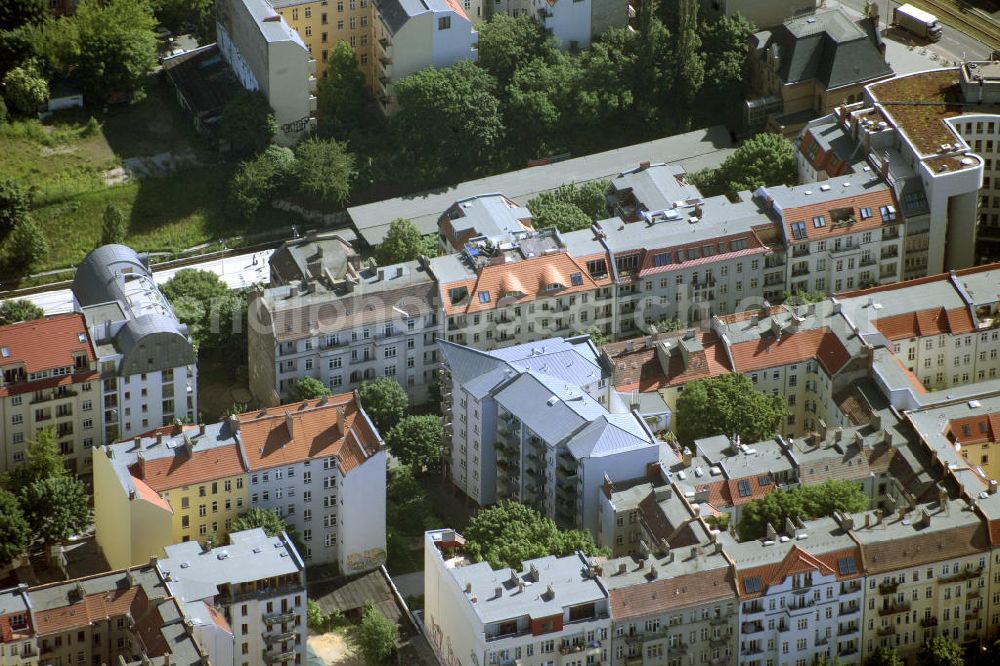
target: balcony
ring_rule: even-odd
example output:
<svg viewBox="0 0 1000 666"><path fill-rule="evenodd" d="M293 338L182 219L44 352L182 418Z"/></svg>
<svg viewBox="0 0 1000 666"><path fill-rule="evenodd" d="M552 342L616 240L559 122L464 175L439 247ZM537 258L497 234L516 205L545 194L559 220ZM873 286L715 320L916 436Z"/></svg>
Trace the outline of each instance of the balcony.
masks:
<svg viewBox="0 0 1000 666"><path fill-rule="evenodd" d="M839 616L844 617L859 613L860 609L860 605L855 604L845 606L841 606L839 610Z"/></svg>
<svg viewBox="0 0 1000 666"><path fill-rule="evenodd" d="M730 614L722 614L720 615L714 616L709 619L709 624L713 626L718 626L728 624L730 618Z"/></svg>
<svg viewBox="0 0 1000 666"><path fill-rule="evenodd" d="M877 636L888 636L892 635L896 633L896 629L894 625L890 625L886 626L880 626L877 630Z"/></svg>
<svg viewBox="0 0 1000 666"><path fill-rule="evenodd" d="M852 644L838 650L838 656L845 657L856 654L857 652L857 647Z"/></svg>
<svg viewBox="0 0 1000 666"><path fill-rule="evenodd" d="M899 585L898 581L893 580L879 584L878 589L880 594L891 594L895 593Z"/></svg>
<svg viewBox="0 0 1000 666"><path fill-rule="evenodd" d="M862 583L856 579L855 581L845 582L841 584L840 589L840 593L843 595L856 593L861 591L862 587Z"/></svg>
<svg viewBox="0 0 1000 666"><path fill-rule="evenodd" d="M938 626L938 620L936 616L932 616L920 619L920 626L924 628L930 628Z"/></svg>
<svg viewBox="0 0 1000 666"><path fill-rule="evenodd" d="M752 644L740 650L740 654L744 656L749 656L761 654L763 653L763 649L761 645L757 644Z"/></svg>
<svg viewBox="0 0 1000 666"><path fill-rule="evenodd" d="M844 636L859 632L859 627L855 624L850 624L848 625L839 627L838 632L838 636Z"/></svg>
<svg viewBox="0 0 1000 666"><path fill-rule="evenodd" d="M802 245L793 247L792 256L794 258L796 258L810 255L810 250L808 244Z"/></svg>
<svg viewBox="0 0 1000 666"><path fill-rule="evenodd" d="M64 387L60 387L55 389L44 391L36 391L34 394L30 404L34 404L76 396L78 395L77 391Z"/></svg>
<svg viewBox="0 0 1000 666"><path fill-rule="evenodd" d="M277 634L264 635L264 639L268 646L271 646L277 643L280 643L285 641L294 640L295 636L295 633L290 631Z"/></svg>
<svg viewBox="0 0 1000 666"><path fill-rule="evenodd" d="M297 614L293 611L284 611L279 613L265 614L262 619L266 625L270 626L276 624L282 624L293 621ZM233 600L238 600L234 595Z"/></svg>
<svg viewBox="0 0 1000 666"><path fill-rule="evenodd" d="M908 601L900 602L884 605L879 609L879 614L883 616L891 615L904 612L908 612L911 608L911 604Z"/></svg>
<svg viewBox="0 0 1000 666"><path fill-rule="evenodd" d="M876 262L874 258L870 256L865 256L860 259L859 264L860 267L865 267L874 265ZM884 255L883 258L887 258Z"/></svg>
<svg viewBox="0 0 1000 666"><path fill-rule="evenodd" d="M882 240L891 240L898 239L900 235L898 225L890 228L886 228L882 230Z"/></svg>
<svg viewBox="0 0 1000 666"><path fill-rule="evenodd" d="M272 664L288 662L294 660L296 655L295 650L288 650L278 653L264 652L264 659L268 664Z"/></svg>
<svg viewBox="0 0 1000 666"><path fill-rule="evenodd" d="M967 568L949 576L941 576L936 580L940 583L962 582L966 580L980 577L982 574L984 569L981 565L976 567L967 567Z"/></svg>
<svg viewBox="0 0 1000 666"><path fill-rule="evenodd" d="M899 251L898 244L890 247L881 249L880 259L888 259L895 258L899 256Z"/></svg>

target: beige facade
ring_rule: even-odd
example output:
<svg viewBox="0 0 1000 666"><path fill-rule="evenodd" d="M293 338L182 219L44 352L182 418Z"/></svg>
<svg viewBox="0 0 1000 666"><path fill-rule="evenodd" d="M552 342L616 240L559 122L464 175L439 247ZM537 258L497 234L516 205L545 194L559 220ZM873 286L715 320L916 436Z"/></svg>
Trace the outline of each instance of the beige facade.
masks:
<svg viewBox="0 0 1000 666"><path fill-rule="evenodd" d="M319 77L323 75L329 55L338 43L347 42L354 52L359 67L369 88L373 87L375 72L375 23L377 19L373 3L369 0L274 0L272 4L275 9L300 36L317 64Z"/></svg>

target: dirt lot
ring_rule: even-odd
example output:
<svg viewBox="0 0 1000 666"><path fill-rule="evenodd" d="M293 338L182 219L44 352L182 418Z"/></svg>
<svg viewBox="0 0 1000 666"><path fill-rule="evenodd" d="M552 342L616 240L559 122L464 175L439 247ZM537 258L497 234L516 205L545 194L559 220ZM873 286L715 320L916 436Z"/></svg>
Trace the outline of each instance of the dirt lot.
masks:
<svg viewBox="0 0 1000 666"><path fill-rule="evenodd" d="M325 634L308 636L308 644L311 649L322 661L325 666L367 666L363 656L355 653L352 647L342 632L331 632Z"/></svg>

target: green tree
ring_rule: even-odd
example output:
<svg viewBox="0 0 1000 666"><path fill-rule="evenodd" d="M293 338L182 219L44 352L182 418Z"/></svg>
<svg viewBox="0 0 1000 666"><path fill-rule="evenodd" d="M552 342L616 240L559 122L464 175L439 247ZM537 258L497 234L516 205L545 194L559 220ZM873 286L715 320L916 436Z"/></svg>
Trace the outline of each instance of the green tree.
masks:
<svg viewBox="0 0 1000 666"><path fill-rule="evenodd" d="M750 39L755 31L755 26L740 14L732 16L722 16L716 20L703 22L701 32L701 41L704 48L705 76L703 93L716 103L722 104L743 89L743 82L746 76L746 66L749 49Z"/></svg>
<svg viewBox="0 0 1000 666"><path fill-rule="evenodd" d="M313 599L307 599L307 625L310 630L316 633L322 633L326 631L328 624L327 616L323 611L320 605Z"/></svg>
<svg viewBox="0 0 1000 666"><path fill-rule="evenodd" d="M355 53L347 41L340 41L330 52L323 75L318 84L318 105L320 127L331 135L340 138L345 138L354 130L360 128L365 119L368 99L363 76L359 68Z"/></svg>
<svg viewBox="0 0 1000 666"><path fill-rule="evenodd" d="M399 633L397 624L389 619L379 610L370 599L365 605L362 615L362 619L355 632L355 639L362 654L368 664L381 664L388 663L390 659L395 653Z"/></svg>
<svg viewBox="0 0 1000 666"><path fill-rule="evenodd" d="M264 530L268 537L275 537L284 531L288 533L289 527L274 509L266 509L258 507L251 507L248 511L234 520L228 533L232 533L259 528Z"/></svg>
<svg viewBox="0 0 1000 666"><path fill-rule="evenodd" d="M409 400L405 391L396 380L389 377L383 377L374 381L362 383L359 392L360 401L363 408L378 429L382 432L387 432L404 416L409 404Z"/></svg>
<svg viewBox="0 0 1000 666"><path fill-rule="evenodd" d="M443 452L442 438L443 434L443 426L441 418L436 415L425 415L421 416L406 416L391 428L385 436L385 440L392 454L402 463L417 471L436 471L440 469Z"/></svg>
<svg viewBox="0 0 1000 666"><path fill-rule="evenodd" d="M4 95L14 111L24 116L34 116L42 106L48 102L49 96L49 88L48 83L41 73L36 62L33 60L29 60L7 72L3 79Z"/></svg>
<svg viewBox="0 0 1000 666"><path fill-rule="evenodd" d="M700 172L693 174L692 180L707 197L722 194L734 195L741 191L754 191L762 186L770 186L782 184L793 185L798 184L798 178L795 157L795 149L792 143L781 135L764 132L756 135L748 139L714 171Z"/></svg>
<svg viewBox="0 0 1000 666"><path fill-rule="evenodd" d="M101 238L100 245L116 244L120 244L124 242L127 232L127 221L125 216L120 207L113 204L108 204L103 214Z"/></svg>
<svg viewBox="0 0 1000 666"><path fill-rule="evenodd" d="M441 69L428 68L404 78L394 86L399 108L393 119L400 162L409 165L415 178L426 181L435 181L450 176L461 175L464 179L490 170L495 161L495 156L502 143L504 128L499 102L495 94L496 82L487 71L468 60L461 60L452 66Z"/></svg>
<svg viewBox="0 0 1000 666"><path fill-rule="evenodd" d="M23 553L28 545L31 537L31 529L23 514L21 507L16 496L7 490L0 489L0 565L6 566Z"/></svg>
<svg viewBox="0 0 1000 666"><path fill-rule="evenodd" d="M589 335L594 345L599 347L607 344L610 340L597 325L593 325L586 329L578 332L579 335Z"/></svg>
<svg viewBox="0 0 1000 666"><path fill-rule="evenodd" d="M917 666L965 666L964 650L961 645L949 637L945 636L935 636L925 643L920 649L917 656Z"/></svg>
<svg viewBox="0 0 1000 666"><path fill-rule="evenodd" d="M857 513L867 509L869 503L867 497L856 483L845 481L831 480L818 485L800 486L788 491L776 491L745 505L738 528L740 539L744 541L764 537L768 523L780 532L783 528L787 518L796 518L808 520L830 515L835 511L850 513Z"/></svg>
<svg viewBox="0 0 1000 666"><path fill-rule="evenodd" d="M826 299L826 293L818 291L811 292L803 291L785 292L785 303L791 305L797 305L815 303L821 302Z"/></svg>
<svg viewBox="0 0 1000 666"><path fill-rule="evenodd" d="M487 21L478 24L478 51L477 64L491 74L496 80L500 90L504 89L512 80L519 67L537 58L544 60L552 60L557 52L554 41L544 34L539 24L527 15L512 17L506 14L496 14Z"/></svg>
<svg viewBox="0 0 1000 666"><path fill-rule="evenodd" d="M879 647L870 655L864 661L864 666L905 666L905 662L901 659L893 648L887 647Z"/></svg>
<svg viewBox="0 0 1000 666"><path fill-rule="evenodd" d="M677 438L686 446L703 437L737 434L744 443L751 443L771 437L779 430L787 412L784 400L779 396L766 395L755 390L749 378L736 372L687 383L676 402Z"/></svg>
<svg viewBox="0 0 1000 666"><path fill-rule="evenodd" d="M529 201L529 208L532 212L534 226L539 229L554 227L563 233L589 228L593 221L576 205L567 201L555 200L543 200L532 205Z"/></svg>
<svg viewBox="0 0 1000 666"><path fill-rule="evenodd" d="M4 0L0 5L0 31L6 31L13 30L25 24L42 22L48 15L48 8L45 0Z"/></svg>
<svg viewBox="0 0 1000 666"><path fill-rule="evenodd" d="M655 328L655 332L659 333L674 332L678 331L682 329L682 325L678 318L671 318L667 319L664 319L651 324L651 328Z"/></svg>
<svg viewBox="0 0 1000 666"><path fill-rule="evenodd" d="M8 476L6 484L13 492L18 493L35 482L51 478L59 478L68 475L52 427L38 429L34 439L29 442L26 451L25 462L12 470Z"/></svg>
<svg viewBox="0 0 1000 666"><path fill-rule="evenodd" d="M241 317L245 312L245 302L242 296L233 293L214 272L195 269L182 269L161 286L161 291L171 304L175 313L182 323L188 325L194 343L198 348L216 349L240 345L233 337L244 330Z"/></svg>
<svg viewBox="0 0 1000 666"><path fill-rule="evenodd" d="M541 193L528 201L527 208L532 212L534 227L540 229L554 226L561 232L565 232L587 228L594 222L607 216L605 205L605 192L608 185L607 181L594 181L582 185L568 184L551 191Z"/></svg>
<svg viewBox="0 0 1000 666"><path fill-rule="evenodd" d="M214 12L214 0L152 0L152 7L157 21L175 33L180 33L187 24L195 28L194 32L200 44L205 44L214 41L214 24L209 31L205 24L210 21L213 25L215 21Z"/></svg>
<svg viewBox="0 0 1000 666"><path fill-rule="evenodd" d="M348 200L352 183L357 174L353 155L347 151L347 143L313 137L302 141L295 150L296 159L293 167L293 171L298 188L305 194L315 196L340 206L345 205Z"/></svg>
<svg viewBox="0 0 1000 666"><path fill-rule="evenodd" d="M49 243L42 230L30 217L26 217L16 224L8 239L8 257L11 265L23 274L29 271L44 260L49 250Z"/></svg>
<svg viewBox="0 0 1000 666"><path fill-rule="evenodd" d="M670 48L672 37L668 29L657 15L660 4L658 0L649 0L641 3L637 17L638 24L635 51L634 80L632 81L634 112L647 123L653 120L657 114L660 101L665 99L672 83L670 76L673 54Z"/></svg>
<svg viewBox="0 0 1000 666"><path fill-rule="evenodd" d="M0 326L7 325L23 321L38 319L44 317L44 311L39 307L30 301L25 299L19 299L15 300L7 300L0 303Z"/></svg>
<svg viewBox="0 0 1000 666"><path fill-rule="evenodd" d="M12 231L17 224L28 217L32 202L32 196L30 191L15 180L3 178L0 182L0 238L5 237Z"/></svg>
<svg viewBox="0 0 1000 666"><path fill-rule="evenodd" d="M573 530L561 532L553 521L532 508L511 500L503 500L494 506L480 511L470 522L464 533L467 541L466 550L477 561L488 561L494 569L506 567L520 568L524 560L552 555L566 556L580 549L589 555L601 553L589 532Z"/></svg>
<svg viewBox="0 0 1000 666"><path fill-rule="evenodd" d="M224 107L220 123L222 138L228 142L234 154L239 157L247 157L262 152L270 143L278 129L274 115L264 94L259 91L241 91Z"/></svg>
<svg viewBox="0 0 1000 666"><path fill-rule="evenodd" d="M76 534L83 532L90 524L90 510L88 504L88 494L84 485L78 479L68 476L55 476L38 480L23 488L20 493L20 501L23 512L35 538L47 544L63 541Z"/></svg>
<svg viewBox="0 0 1000 666"><path fill-rule="evenodd" d="M293 384L289 392L289 402L293 403L317 399L331 395L330 390L319 380L313 377L302 377Z"/></svg>
<svg viewBox="0 0 1000 666"><path fill-rule="evenodd" d="M679 121L682 128L689 129L691 120L691 112L704 81L705 71L705 61L700 51L701 40L698 34L698 0L678 0L678 23L675 32L676 36L671 61L672 82L670 88L670 99L673 107L680 115Z"/></svg>
<svg viewBox="0 0 1000 666"><path fill-rule="evenodd" d="M428 249L424 240L416 226L407 219L397 218L392 221L384 239L375 249L375 255L379 265L385 266L402 262L415 260L422 254L426 254Z"/></svg>
<svg viewBox="0 0 1000 666"><path fill-rule="evenodd" d="M295 158L290 148L270 145L257 155L239 164L233 175L229 185L229 197L234 209L239 216L248 220L253 218L260 208L269 203L282 189L287 182L295 166Z"/></svg>
<svg viewBox="0 0 1000 666"><path fill-rule="evenodd" d="M141 90L148 75L156 64L156 39L153 31L155 20L147 0L80 0L74 17L58 19L75 23L79 38L79 56L73 74L89 99L105 101L123 95L130 97L136 91Z"/></svg>
<svg viewBox="0 0 1000 666"><path fill-rule="evenodd" d="M535 58L517 70L507 90L506 101L506 123L508 130L508 142L516 147L514 154L517 162L571 149L578 140L578 135L592 124L598 113L596 97L586 95L582 84L584 73L580 59L559 52L549 59Z"/></svg>
<svg viewBox="0 0 1000 666"><path fill-rule="evenodd" d="M621 28L614 28L606 32L581 55L584 68L583 89L594 98L597 109L594 125L606 127L625 118L635 105L636 93L633 89L636 77L637 59L635 46L638 38L634 32Z"/></svg>

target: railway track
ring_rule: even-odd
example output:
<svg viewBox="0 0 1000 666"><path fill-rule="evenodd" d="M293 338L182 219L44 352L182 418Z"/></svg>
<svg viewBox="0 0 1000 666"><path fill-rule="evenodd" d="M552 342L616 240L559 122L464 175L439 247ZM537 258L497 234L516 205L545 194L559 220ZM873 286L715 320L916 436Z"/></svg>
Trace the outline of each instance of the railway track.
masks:
<svg viewBox="0 0 1000 666"><path fill-rule="evenodd" d="M992 49L1000 49L1000 26L987 15L980 12L963 12L956 3L949 0L910 0L911 3L935 14L942 22L963 32L982 42Z"/></svg>

